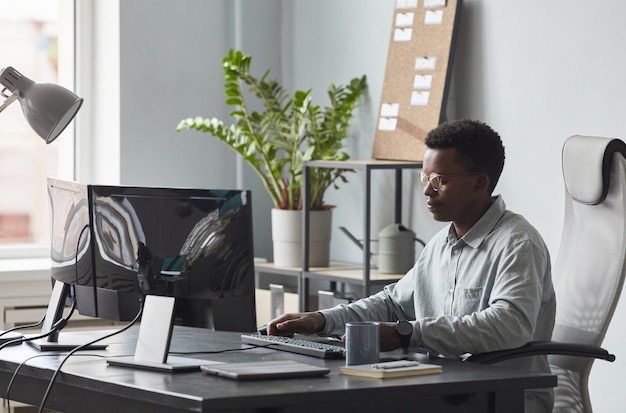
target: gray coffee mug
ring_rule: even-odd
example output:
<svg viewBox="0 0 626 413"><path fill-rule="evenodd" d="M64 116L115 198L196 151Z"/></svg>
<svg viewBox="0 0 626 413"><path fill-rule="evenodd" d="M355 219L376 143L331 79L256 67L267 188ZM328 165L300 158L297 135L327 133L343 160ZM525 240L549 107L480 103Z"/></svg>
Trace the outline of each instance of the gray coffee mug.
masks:
<svg viewBox="0 0 626 413"><path fill-rule="evenodd" d="M346 324L346 365L353 365L377 363L379 360L380 345L379 332L379 323L375 322L351 322Z"/></svg>

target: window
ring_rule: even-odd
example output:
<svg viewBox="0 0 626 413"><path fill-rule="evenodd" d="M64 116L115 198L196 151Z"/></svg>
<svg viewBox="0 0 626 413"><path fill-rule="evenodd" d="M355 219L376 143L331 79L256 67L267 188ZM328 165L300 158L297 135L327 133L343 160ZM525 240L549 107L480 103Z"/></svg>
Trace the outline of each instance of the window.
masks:
<svg viewBox="0 0 626 413"><path fill-rule="evenodd" d="M58 139L48 145L31 129L22 114L20 104L16 101L0 114L0 248L18 244L49 244L49 208L46 186L46 177L53 176L72 180L74 173L73 150L73 127L72 123ZM0 49L3 53L0 68L11 66L34 81L58 83L73 91L73 2L69 0L0 0Z"/></svg>

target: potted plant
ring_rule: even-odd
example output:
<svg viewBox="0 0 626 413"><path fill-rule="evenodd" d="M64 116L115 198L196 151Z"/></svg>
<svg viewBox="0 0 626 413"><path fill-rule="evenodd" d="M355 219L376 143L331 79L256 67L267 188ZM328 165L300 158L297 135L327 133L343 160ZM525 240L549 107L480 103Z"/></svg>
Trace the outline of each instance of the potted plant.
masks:
<svg viewBox="0 0 626 413"><path fill-rule="evenodd" d="M302 261L299 246L294 246L287 261L277 259L276 230L277 216L286 211L298 211L292 219L301 221L303 174L303 162L314 160L346 160L350 157L344 150L344 142L348 135L349 124L359 100L367 91L366 77L354 78L345 86L330 85L328 89L329 105L323 108L312 103L311 90L297 90L291 97L277 81L268 79L269 69L259 79L250 73L251 56L236 50L230 50L223 63L226 103L233 108L231 113L234 123L228 125L220 119L199 117L183 119L177 127L178 131L189 129L206 132L219 139L240 155L259 176L273 202L272 221L274 248L274 263L284 266L299 266ZM316 211L326 211L326 215L330 216L330 206L324 203L324 194L329 187L337 185L338 181L347 181L345 176L349 169L314 168L310 172L310 207L312 221ZM258 99L262 109L258 111L247 101L244 90L246 86L253 97ZM301 232L296 232L290 242L301 243ZM324 265L311 258L311 266ZM328 237L330 241L330 219L328 217ZM301 231L301 225L296 225L294 229ZM310 239L315 243L315 235Z"/></svg>

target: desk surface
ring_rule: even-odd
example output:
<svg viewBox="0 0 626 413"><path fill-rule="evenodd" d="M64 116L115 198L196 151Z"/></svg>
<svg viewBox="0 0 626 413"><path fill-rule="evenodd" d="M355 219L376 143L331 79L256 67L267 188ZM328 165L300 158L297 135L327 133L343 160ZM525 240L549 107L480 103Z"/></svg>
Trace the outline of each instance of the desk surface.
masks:
<svg viewBox="0 0 626 413"><path fill-rule="evenodd" d="M447 406L455 412L497 411L522 413L524 389L556 386L556 377L552 375L522 373L496 367L438 359L427 361L443 365L443 374L391 379L375 379L340 375L338 369L345 363L341 360L325 360L262 348L253 348L240 342L239 334L181 327L175 327L170 354L226 362L287 359L293 359L310 364L330 367L331 373L323 378L292 379L243 382L212 376L199 372L171 374L108 366L105 358L133 354L137 331L132 329L108 340L108 350L77 353L66 363L58 376L45 407L68 412L94 412L127 411L162 412L240 412L251 411L310 412L368 411L398 409L404 406L436 409L443 412ZM22 362L32 356L20 369L10 391L10 398L39 406L50 379L63 356L39 352L26 344L0 350L0 394L5 398L11 376ZM60 333L66 335L80 335L86 333ZM105 333L91 332L95 336Z"/></svg>

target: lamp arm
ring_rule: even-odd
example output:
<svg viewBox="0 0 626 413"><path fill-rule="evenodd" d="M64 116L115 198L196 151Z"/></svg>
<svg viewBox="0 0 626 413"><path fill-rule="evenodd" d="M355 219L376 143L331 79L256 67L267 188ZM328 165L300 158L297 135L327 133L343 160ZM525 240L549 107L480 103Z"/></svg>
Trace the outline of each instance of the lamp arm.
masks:
<svg viewBox="0 0 626 413"><path fill-rule="evenodd" d="M19 98L20 94L19 90L15 90L10 96L5 95L4 91L8 90L6 88L2 90L2 96L6 97L6 99L2 104L0 107L0 112L1 112L17 99Z"/></svg>

